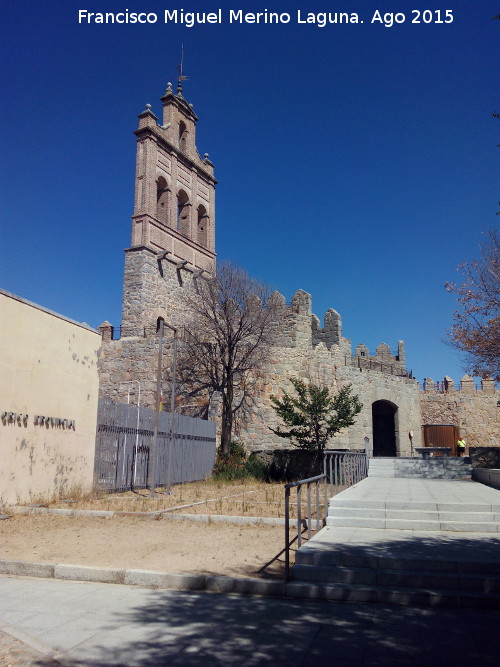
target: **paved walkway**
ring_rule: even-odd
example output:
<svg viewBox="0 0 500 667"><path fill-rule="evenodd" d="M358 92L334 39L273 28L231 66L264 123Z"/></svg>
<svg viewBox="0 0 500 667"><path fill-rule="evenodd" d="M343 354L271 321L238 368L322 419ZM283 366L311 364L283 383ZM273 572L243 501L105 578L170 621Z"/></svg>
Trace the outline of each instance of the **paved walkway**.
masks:
<svg viewBox="0 0 500 667"><path fill-rule="evenodd" d="M427 558L436 561L471 562L500 564L500 533L486 533L473 531L448 531L375 528L351 526L345 527L336 526L332 525L323 529L301 548L305 551L325 551L344 552L353 556L409 558ZM370 507L374 514L382 509L410 514L418 503L421 512L439 512L447 516L449 511L460 506L461 515L469 517L487 509L496 516L496 523L500 524L500 491L472 481L453 481L428 479L368 478L344 491L334 498L350 506ZM473 529L473 521L468 527Z"/></svg>
<svg viewBox="0 0 500 667"><path fill-rule="evenodd" d="M468 480L453 480L414 478L391 478L370 477L342 492L342 498L359 501L369 501L375 507L377 502L426 502L433 505L444 505L460 503L463 507L463 511L467 511L467 507L473 505L494 505L500 514L500 491L482 484Z"/></svg>
<svg viewBox="0 0 500 667"><path fill-rule="evenodd" d="M263 665L310 666L327 665L352 667L418 665L463 667L480 663L483 667L498 664L500 612L494 611L411 608L406 607L283 600L155 590L120 585L11 577L0 577L0 630L20 639L39 660L12 664L48 665L51 657L66 667L111 665L125 667L139 667L209 665Z"/></svg>

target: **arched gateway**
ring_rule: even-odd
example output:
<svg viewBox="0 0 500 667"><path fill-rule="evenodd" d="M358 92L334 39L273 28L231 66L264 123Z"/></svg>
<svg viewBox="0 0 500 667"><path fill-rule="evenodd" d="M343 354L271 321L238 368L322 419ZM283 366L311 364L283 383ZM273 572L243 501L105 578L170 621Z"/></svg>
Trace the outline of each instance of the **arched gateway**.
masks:
<svg viewBox="0 0 500 667"><path fill-rule="evenodd" d="M372 404L373 451L373 457L397 457L396 440L396 416L398 407L390 401L384 400L378 400Z"/></svg>

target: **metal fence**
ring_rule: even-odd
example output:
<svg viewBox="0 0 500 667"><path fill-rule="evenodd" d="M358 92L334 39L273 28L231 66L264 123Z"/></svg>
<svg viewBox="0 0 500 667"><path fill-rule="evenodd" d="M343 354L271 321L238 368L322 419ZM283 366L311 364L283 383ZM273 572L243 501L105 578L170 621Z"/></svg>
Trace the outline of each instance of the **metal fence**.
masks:
<svg viewBox="0 0 500 667"><path fill-rule="evenodd" d="M151 485L150 475L155 471L155 486L167 486L171 484L205 479L212 473L216 453L215 422L174 414L173 429L171 413L159 412L156 466L152 466L152 459L155 411L147 408L117 403L108 399L99 399L94 476L94 485L97 489L116 492L137 488L145 488Z"/></svg>
<svg viewBox="0 0 500 667"><path fill-rule="evenodd" d="M324 473L318 476L285 484L285 577L288 581L290 574L290 547L297 541L297 548L301 547L305 532L310 540L313 531L317 531L326 525L326 521L328 510L328 498L346 488L355 484L368 476L368 453L364 451L360 452L329 450L325 450L323 463ZM290 497L292 487L297 489L297 534L290 540ZM302 490L306 486L306 504L304 508L303 504Z"/></svg>
<svg viewBox="0 0 500 667"><path fill-rule="evenodd" d="M323 463L324 467L324 473L327 477L329 489L329 496L331 497L346 488L355 484L368 476L368 471L369 459L366 451L357 452L351 451L325 450Z"/></svg>

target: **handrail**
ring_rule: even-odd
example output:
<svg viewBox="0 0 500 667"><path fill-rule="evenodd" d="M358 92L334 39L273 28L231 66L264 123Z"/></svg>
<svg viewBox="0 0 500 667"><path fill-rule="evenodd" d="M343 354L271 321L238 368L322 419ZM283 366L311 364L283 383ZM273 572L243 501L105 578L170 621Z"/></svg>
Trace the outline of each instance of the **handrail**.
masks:
<svg viewBox="0 0 500 667"><path fill-rule="evenodd" d="M316 531L325 525L326 520L327 492L326 473L317 476L285 484L285 578L289 580L290 562L289 564L290 550L290 545L297 539L299 549L302 543L302 486L307 485L307 519L305 519L309 539L311 538L312 532L311 499L311 485L315 485L316 507ZM290 543L290 519L289 514L290 492L291 488L297 488L297 536ZM320 518L319 487L319 483L324 479L324 516Z"/></svg>
<svg viewBox="0 0 500 667"><path fill-rule="evenodd" d="M337 493L343 488L356 484L368 475L368 451L325 450L323 462L324 473L320 475L285 484L285 577L287 581L290 576L290 547L296 540L299 549L302 544L303 531L302 506L302 487L307 486L307 515L304 519L304 530L307 529L307 539L311 539L313 527L313 517L311 511L311 485L315 488L316 523L315 531L319 530L326 525L326 520L328 509L328 491L330 491L330 497ZM292 488L297 488L297 534L290 542L290 493ZM320 514L320 491L319 486L323 481L323 493L324 497L323 512Z"/></svg>

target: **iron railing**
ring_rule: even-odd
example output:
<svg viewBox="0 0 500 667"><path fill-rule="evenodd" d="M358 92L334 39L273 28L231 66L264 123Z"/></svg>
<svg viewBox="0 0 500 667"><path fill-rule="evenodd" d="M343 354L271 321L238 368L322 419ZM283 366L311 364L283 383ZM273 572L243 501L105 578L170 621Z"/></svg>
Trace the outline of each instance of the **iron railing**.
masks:
<svg viewBox="0 0 500 667"><path fill-rule="evenodd" d="M368 476L368 468L369 460L367 451L357 451L325 450L323 463L324 469L324 474L328 477L329 494L331 498L342 490L357 483Z"/></svg>
<svg viewBox="0 0 500 667"><path fill-rule="evenodd" d="M285 484L285 577L287 581L290 576L290 548L294 542L297 542L297 549L301 547L306 531L308 541L311 537L313 531L317 532L326 525L326 521L328 509L328 498L357 483L368 476L368 454L366 450L358 452L334 450L325 450L324 455L323 466L324 470L323 474L313 477ZM290 540L290 497L292 488L297 488L297 534ZM306 486L306 508L303 507L302 488ZM314 496L312 505L311 501L311 490ZM319 502L322 496L323 502Z"/></svg>
<svg viewBox="0 0 500 667"><path fill-rule="evenodd" d="M315 532L324 526L326 521L327 491L326 474L317 476L295 482L289 483L285 485L285 576L288 581L290 566L289 562L290 556L290 547L296 540L299 548L302 544L302 530L307 530L308 539L310 539L312 534L312 524L313 522L311 508L311 487L314 486L315 494L316 524ZM297 489L297 534L290 542L290 496L292 487ZM302 521L302 487L307 486L307 518ZM320 492L319 487L321 482L323 486L323 494L324 498L323 513L320 515Z"/></svg>

